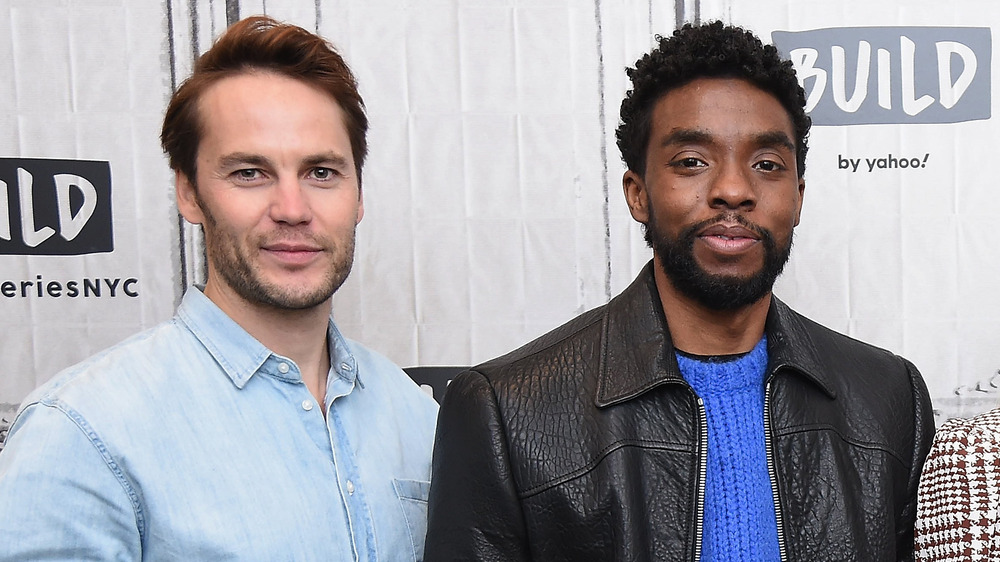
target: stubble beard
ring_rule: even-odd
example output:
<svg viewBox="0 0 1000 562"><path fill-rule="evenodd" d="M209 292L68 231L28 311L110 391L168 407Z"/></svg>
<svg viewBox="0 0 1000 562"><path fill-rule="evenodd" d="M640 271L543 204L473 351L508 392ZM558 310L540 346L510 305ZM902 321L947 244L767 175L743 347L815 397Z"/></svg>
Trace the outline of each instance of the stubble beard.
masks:
<svg viewBox="0 0 1000 562"><path fill-rule="evenodd" d="M663 272L677 290L710 310L725 311L736 310L758 302L770 293L789 258L792 245L792 232L785 247L779 248L771 232L753 224L739 213L725 212L686 228L676 238L672 238L658 225L651 206L649 221L646 226L645 239L659 259ZM748 277L710 274L699 265L694 256L694 244L698 233L708 226L722 221L735 222L759 235L764 251L764 262L761 268Z"/></svg>
<svg viewBox="0 0 1000 562"><path fill-rule="evenodd" d="M218 227L218 223L205 206L201 206L205 221L205 242L207 256L216 271L233 291L246 302L280 310L303 310L316 307L327 301L342 285L352 269L355 245L355 229L339 244L323 241L322 247L332 254L333 258L321 283L311 290L307 287L300 290L264 280L257 265L252 262L245 249L241 248L240 240L230 231ZM257 236L248 241L247 249L260 248L264 237ZM294 238L293 234L282 239Z"/></svg>

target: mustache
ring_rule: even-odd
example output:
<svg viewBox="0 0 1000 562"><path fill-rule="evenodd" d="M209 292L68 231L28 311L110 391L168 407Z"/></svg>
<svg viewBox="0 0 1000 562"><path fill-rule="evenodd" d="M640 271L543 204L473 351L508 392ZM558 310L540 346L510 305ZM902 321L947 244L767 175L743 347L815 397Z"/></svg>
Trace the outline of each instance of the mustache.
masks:
<svg viewBox="0 0 1000 562"><path fill-rule="evenodd" d="M278 225L263 232L259 232L254 237L256 242L269 244L278 242L293 243L306 243L326 247L330 246L329 238L296 226Z"/></svg>
<svg viewBox="0 0 1000 562"><path fill-rule="evenodd" d="M752 222L743 215L732 211L726 211L720 213L713 217L699 222L684 229L680 234L679 238L682 239L694 238L697 233L713 225L721 223L736 223L750 231L763 240L769 240L773 242L774 238L770 231Z"/></svg>

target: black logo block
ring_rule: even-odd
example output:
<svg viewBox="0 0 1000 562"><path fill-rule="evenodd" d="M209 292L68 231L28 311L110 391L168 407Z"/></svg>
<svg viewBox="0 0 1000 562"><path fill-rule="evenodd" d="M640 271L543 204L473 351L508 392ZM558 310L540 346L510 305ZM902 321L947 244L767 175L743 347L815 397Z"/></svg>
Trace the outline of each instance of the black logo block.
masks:
<svg viewBox="0 0 1000 562"><path fill-rule="evenodd" d="M0 255L77 255L110 252L114 250L110 163L105 161L0 158Z"/></svg>

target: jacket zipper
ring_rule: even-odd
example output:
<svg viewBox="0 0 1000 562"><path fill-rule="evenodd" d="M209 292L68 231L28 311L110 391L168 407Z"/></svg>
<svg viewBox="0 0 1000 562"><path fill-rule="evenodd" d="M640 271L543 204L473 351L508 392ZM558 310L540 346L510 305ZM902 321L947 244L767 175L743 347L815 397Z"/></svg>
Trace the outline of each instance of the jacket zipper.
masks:
<svg viewBox="0 0 1000 562"><path fill-rule="evenodd" d="M779 559L782 561L786 560L786 547L784 537L782 515L780 504L773 450L772 437L772 426L770 414L770 406L771 380L768 380L765 389L764 411L765 431L765 441L766 463L771 484L773 501L775 510L779 552Z"/></svg>
<svg viewBox="0 0 1000 562"><path fill-rule="evenodd" d="M707 414L702 398L697 397L697 401L699 413L699 478L697 486L697 501L695 537L694 562L699 562L702 548L705 490L707 475L707 453L708 443Z"/></svg>

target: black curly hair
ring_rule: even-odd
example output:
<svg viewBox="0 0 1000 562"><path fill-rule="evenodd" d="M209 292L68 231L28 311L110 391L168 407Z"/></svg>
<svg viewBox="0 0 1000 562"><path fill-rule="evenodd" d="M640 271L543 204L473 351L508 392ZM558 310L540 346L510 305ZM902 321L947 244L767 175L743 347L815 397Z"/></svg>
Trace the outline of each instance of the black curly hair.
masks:
<svg viewBox="0 0 1000 562"><path fill-rule="evenodd" d="M774 96L788 112L794 128L798 177L804 176L808 134L812 120L805 112L805 94L796 77L791 61L782 59L774 45L765 45L751 32L740 27L724 25L720 20L700 25L685 24L668 38L657 36L658 47L638 60L634 67L626 70L633 86L623 100L620 113L621 121L615 135L624 163L634 172L644 176L653 109L657 101L670 91L683 86L698 78L740 78Z"/></svg>

